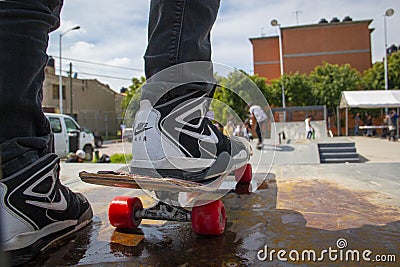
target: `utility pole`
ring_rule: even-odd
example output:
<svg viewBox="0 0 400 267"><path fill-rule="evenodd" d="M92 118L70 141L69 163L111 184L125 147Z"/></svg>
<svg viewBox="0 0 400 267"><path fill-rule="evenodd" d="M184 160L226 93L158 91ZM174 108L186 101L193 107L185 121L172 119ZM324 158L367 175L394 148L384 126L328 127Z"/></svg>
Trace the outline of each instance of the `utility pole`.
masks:
<svg viewBox="0 0 400 267"><path fill-rule="evenodd" d="M387 25L386 18L392 16L394 13L394 9L391 9L391 8L387 10L384 15L384 40L385 44L384 63L384 72L385 90L388 90L389 85L388 82L388 73L387 52ZM385 113L388 114L388 108L386 106L385 110Z"/></svg>
<svg viewBox="0 0 400 267"><path fill-rule="evenodd" d="M284 72L283 54L282 39L282 35L281 26L276 19L272 19L270 23L272 27L278 26L278 34L279 44L280 64L281 83L282 99L282 106L284 111L283 113L284 117L283 121L286 122L286 112L285 95L285 91L283 78Z"/></svg>
<svg viewBox="0 0 400 267"><path fill-rule="evenodd" d="M63 97L62 74L62 36L73 30L77 30L81 28L80 27L79 25L69 29L66 31L59 34L59 106L60 114L64 114L63 109L63 101L64 95Z"/></svg>
<svg viewBox="0 0 400 267"><path fill-rule="evenodd" d="M72 63L70 63L69 66L69 74L68 72L69 77L70 93L70 114L73 118L74 117L73 114L73 88L72 71Z"/></svg>

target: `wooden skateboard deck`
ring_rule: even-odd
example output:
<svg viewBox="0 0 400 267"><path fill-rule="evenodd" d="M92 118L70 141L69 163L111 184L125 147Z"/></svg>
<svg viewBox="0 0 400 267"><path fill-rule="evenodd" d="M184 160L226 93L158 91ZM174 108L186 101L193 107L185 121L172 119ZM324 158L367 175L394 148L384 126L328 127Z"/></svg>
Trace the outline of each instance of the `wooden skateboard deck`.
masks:
<svg viewBox="0 0 400 267"><path fill-rule="evenodd" d="M128 188L160 191L181 192L215 192L215 186L221 183L223 179L220 178L215 180L209 184L205 185L201 183L172 178L157 178L141 175L121 172L105 171L101 171L97 173L91 173L83 171L79 173L79 176L83 182L99 185Z"/></svg>

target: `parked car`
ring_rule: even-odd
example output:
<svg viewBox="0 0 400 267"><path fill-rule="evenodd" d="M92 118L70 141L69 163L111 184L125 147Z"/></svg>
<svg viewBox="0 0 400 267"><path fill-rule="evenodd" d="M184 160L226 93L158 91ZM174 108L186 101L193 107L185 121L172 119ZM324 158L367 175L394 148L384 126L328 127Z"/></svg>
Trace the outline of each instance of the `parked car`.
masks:
<svg viewBox="0 0 400 267"><path fill-rule="evenodd" d="M75 152L80 149L86 152L86 160L93 160L94 142L94 137L93 133L84 129L71 117L67 115L51 113L45 113L46 117L49 119L52 131L54 135L54 149L56 154L61 157L67 157L68 153Z"/></svg>
<svg viewBox="0 0 400 267"><path fill-rule="evenodd" d="M133 138L133 128L123 128L122 133L122 137L124 141L132 142Z"/></svg>

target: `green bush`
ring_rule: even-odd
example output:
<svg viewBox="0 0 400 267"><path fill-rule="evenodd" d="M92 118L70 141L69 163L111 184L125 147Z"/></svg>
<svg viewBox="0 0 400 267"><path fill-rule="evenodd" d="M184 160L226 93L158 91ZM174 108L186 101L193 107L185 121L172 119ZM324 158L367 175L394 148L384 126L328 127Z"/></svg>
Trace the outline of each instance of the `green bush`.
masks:
<svg viewBox="0 0 400 267"><path fill-rule="evenodd" d="M111 163L126 163L126 161L129 162L132 160L132 155L130 154L127 155L123 154L119 153L121 154L114 154L110 156Z"/></svg>

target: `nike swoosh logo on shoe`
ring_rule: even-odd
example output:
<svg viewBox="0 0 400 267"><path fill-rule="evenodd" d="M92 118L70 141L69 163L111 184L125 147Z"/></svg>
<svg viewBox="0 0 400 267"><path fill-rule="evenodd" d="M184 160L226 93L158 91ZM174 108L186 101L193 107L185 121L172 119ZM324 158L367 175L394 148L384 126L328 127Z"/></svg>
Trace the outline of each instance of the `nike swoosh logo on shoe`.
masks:
<svg viewBox="0 0 400 267"><path fill-rule="evenodd" d="M59 188L58 192L60 195L60 200L56 202L42 202L36 201L26 200L26 203L29 204L39 207L47 209L59 211L63 211L67 209L68 204L63 193L62 193L60 189Z"/></svg>
<svg viewBox="0 0 400 267"><path fill-rule="evenodd" d="M217 144L219 142L218 138L214 132L214 131L211 130L209 124L208 127L211 133L210 135L206 135L184 129L174 128L179 131L196 139L198 139L205 142Z"/></svg>
<svg viewBox="0 0 400 267"><path fill-rule="evenodd" d="M134 135L136 136L136 135L140 134L140 133L150 129L154 127L147 127L148 123L138 123L138 125L136 127L134 131Z"/></svg>
<svg viewBox="0 0 400 267"><path fill-rule="evenodd" d="M135 136L139 134L140 134L140 133L150 129L154 127L145 127L147 128L138 129L140 130L135 130L134 136L135 134Z"/></svg>

